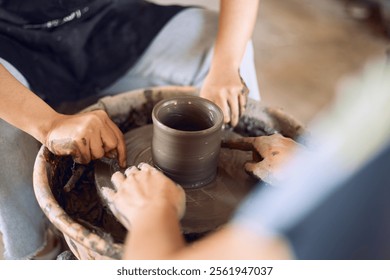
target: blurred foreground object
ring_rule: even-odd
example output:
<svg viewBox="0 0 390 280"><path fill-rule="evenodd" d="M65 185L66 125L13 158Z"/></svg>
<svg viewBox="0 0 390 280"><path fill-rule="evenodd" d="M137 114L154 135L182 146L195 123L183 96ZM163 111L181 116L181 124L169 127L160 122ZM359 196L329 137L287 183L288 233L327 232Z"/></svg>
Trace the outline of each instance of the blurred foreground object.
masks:
<svg viewBox="0 0 390 280"><path fill-rule="evenodd" d="M376 24L379 24L387 36L390 37L390 0L347 0L345 5L347 13L356 20L372 21Z"/></svg>

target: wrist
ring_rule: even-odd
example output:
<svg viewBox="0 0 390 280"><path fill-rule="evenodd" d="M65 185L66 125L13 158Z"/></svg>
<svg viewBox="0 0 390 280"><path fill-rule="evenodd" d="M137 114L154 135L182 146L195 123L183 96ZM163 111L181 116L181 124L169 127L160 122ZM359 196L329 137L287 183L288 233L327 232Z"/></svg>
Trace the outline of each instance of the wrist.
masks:
<svg viewBox="0 0 390 280"><path fill-rule="evenodd" d="M240 76L239 73L239 69L234 66L230 65L226 66L228 67L223 67L226 65L215 65L217 66L212 66L209 71L207 79L208 79L209 83L213 85L217 85L225 87L230 85L234 85L241 84Z"/></svg>
<svg viewBox="0 0 390 280"><path fill-rule="evenodd" d="M211 65L210 66L210 72L222 72L220 71L227 72L232 72L237 73L239 69L240 65L240 64L239 60L227 57L215 57L212 61Z"/></svg>
<svg viewBox="0 0 390 280"><path fill-rule="evenodd" d="M47 113L40 116L36 121L35 131L31 133L36 139L44 145L46 145L46 142L48 138L49 134L60 120L63 118L63 115L58 113L53 110L53 111Z"/></svg>
<svg viewBox="0 0 390 280"><path fill-rule="evenodd" d="M177 217L177 211L172 207L164 207L160 210L159 207L147 207L144 209L138 209L143 211L130 220L131 228L129 228L129 234L127 237L124 255L124 259L166 259L179 250L184 246L185 242L183 238L179 221Z"/></svg>
<svg viewBox="0 0 390 280"><path fill-rule="evenodd" d="M139 207L133 208L131 212L132 212L131 217L129 217L130 222L132 225L137 224L141 224L145 222L145 219L156 221L164 221L172 219L177 219L178 215L176 208L174 206L164 202L156 202L154 201Z"/></svg>

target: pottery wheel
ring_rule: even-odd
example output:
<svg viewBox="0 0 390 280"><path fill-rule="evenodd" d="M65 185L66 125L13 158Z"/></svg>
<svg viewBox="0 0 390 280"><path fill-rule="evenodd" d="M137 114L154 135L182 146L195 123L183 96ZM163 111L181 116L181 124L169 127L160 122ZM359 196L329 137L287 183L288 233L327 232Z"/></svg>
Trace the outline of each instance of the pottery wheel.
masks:
<svg viewBox="0 0 390 280"><path fill-rule="evenodd" d="M253 187L257 182L254 178L247 174L244 169L244 162L252 160L252 153L224 148L221 148L216 178L210 183L204 186L196 188L185 188L186 198L186 213L181 222L182 229L184 234L197 234L206 233L217 228L226 223L237 206ZM129 166L136 165L142 162L146 162L153 166L151 151L153 125L147 125L131 130L125 134L126 145L127 149L127 160ZM95 174L96 186L100 194L101 187L109 187L113 188L110 177L117 169L115 164L105 161L97 161L95 168ZM224 131L224 138L228 139L239 135L230 131Z"/></svg>

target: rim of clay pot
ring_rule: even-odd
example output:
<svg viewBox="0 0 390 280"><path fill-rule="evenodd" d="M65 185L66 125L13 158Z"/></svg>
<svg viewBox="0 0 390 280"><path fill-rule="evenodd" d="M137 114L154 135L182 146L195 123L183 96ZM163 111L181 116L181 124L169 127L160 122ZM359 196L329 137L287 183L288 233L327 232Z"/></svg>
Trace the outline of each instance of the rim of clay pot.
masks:
<svg viewBox="0 0 390 280"><path fill-rule="evenodd" d="M177 135L183 135L181 136L188 135L190 136L195 135L201 135L211 133L217 130L221 129L223 122L223 113L221 109L217 105L210 101L204 98L198 96L192 95L187 95L185 96L179 96L167 98L163 99L157 103L154 107L152 111L152 115L153 125L157 125L159 127L169 132L174 133ZM215 113L216 119L212 121L214 122L212 126L208 128L194 131L180 130L171 127L163 123L157 116L160 111L164 106L178 101L181 102L184 100L183 104L192 104L188 102L194 101L199 102L204 102L211 111L212 109Z"/></svg>
<svg viewBox="0 0 390 280"><path fill-rule="evenodd" d="M87 249L92 250L103 256L106 256L114 259L120 257L122 252L122 245L113 243L107 246L108 242L107 241L75 221L68 215L55 199L51 190L47 171L48 169L46 160L44 155L46 147L45 146L41 146L34 164L33 183L36 196L39 204L48 219L64 234L75 240ZM89 245L94 244L93 249Z"/></svg>

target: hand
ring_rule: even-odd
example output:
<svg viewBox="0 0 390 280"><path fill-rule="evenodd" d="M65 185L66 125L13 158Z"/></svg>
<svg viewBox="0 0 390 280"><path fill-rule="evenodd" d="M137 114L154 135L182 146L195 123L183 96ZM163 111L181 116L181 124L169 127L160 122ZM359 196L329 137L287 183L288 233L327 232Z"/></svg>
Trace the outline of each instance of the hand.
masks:
<svg viewBox="0 0 390 280"><path fill-rule="evenodd" d="M249 93L249 90L237 71L233 70L225 71L222 74L221 70L211 70L205 79L205 80L200 92L200 96L213 102L221 108L224 116L224 123L229 123L233 126L237 125L241 116L244 113L247 101L247 97Z"/></svg>
<svg viewBox="0 0 390 280"><path fill-rule="evenodd" d="M245 170L252 175L270 184L276 184L282 181L281 167L290 157L295 150L302 146L290 138L285 137L280 134L274 134L269 136L249 137L245 137L223 143L223 147L224 147L249 151L253 151L253 162L249 162L245 163Z"/></svg>
<svg viewBox="0 0 390 280"><path fill-rule="evenodd" d="M77 163L86 164L95 159L98 159L104 156L112 158L118 157L118 161L121 167L126 167L126 148L123 134L119 129L103 110L99 110L90 112L73 115L58 115L58 118L53 121L44 141L44 145L52 152L57 155L71 155Z"/></svg>
<svg viewBox="0 0 390 280"><path fill-rule="evenodd" d="M167 207L174 210L180 220L183 216L185 211L185 193L183 189L155 168L146 163L140 163L137 167L133 166L128 168L125 173L117 172L112 175L112 180L115 190L105 187L102 188L102 193L115 217L128 229L130 229L130 222L147 209L154 210L150 212L160 211Z"/></svg>

